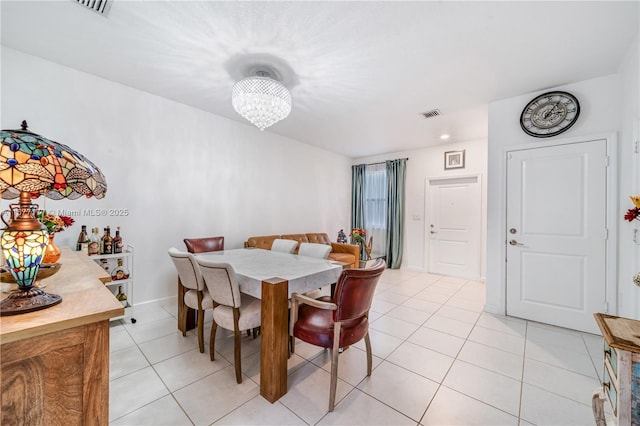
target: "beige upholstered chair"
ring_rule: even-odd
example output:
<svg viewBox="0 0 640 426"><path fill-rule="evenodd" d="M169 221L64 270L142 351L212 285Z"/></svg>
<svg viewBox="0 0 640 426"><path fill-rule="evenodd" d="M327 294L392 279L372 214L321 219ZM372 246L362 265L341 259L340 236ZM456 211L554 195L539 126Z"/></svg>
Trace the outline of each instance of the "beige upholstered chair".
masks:
<svg viewBox="0 0 640 426"><path fill-rule="evenodd" d="M332 247L328 245L323 244L311 243L301 243L299 248L298 255L324 259L327 259Z"/></svg>
<svg viewBox="0 0 640 426"><path fill-rule="evenodd" d="M191 238L184 239L184 241L186 248L189 253L200 253L224 250L224 236L215 236L217 237ZM195 324L195 319L194 310L185 305L183 301L183 295L187 290L178 279L178 317L179 315L178 327L184 334L189 329L193 328Z"/></svg>
<svg viewBox="0 0 640 426"><path fill-rule="evenodd" d="M311 243L301 243L299 248L298 255L323 259L327 259L329 254L331 251L331 246L325 244ZM315 289L303 294L308 297L315 298L320 297L322 294L320 289Z"/></svg>
<svg viewBox="0 0 640 426"><path fill-rule="evenodd" d="M178 273L179 279L185 290L182 295L184 304L188 307L197 310L197 328L199 348L200 352L204 353L204 340L203 336L204 318L204 310L213 308L213 302L206 288L199 268L194 259L193 254L180 251L175 248L170 248L168 253L172 260ZM181 314L185 318L179 318L179 322L186 323L186 317L189 309L182 309ZM187 334L185 329L182 336Z"/></svg>
<svg viewBox="0 0 640 426"><path fill-rule="evenodd" d="M312 345L323 347L331 350L331 378L329 402L329 411L334 411L337 380L339 349L352 345L364 338L367 356L367 375L371 376L372 366L372 352L368 329L369 324L368 315L378 281L385 267L385 262L379 258L371 268L363 269L344 269L338 281L334 298L325 297L314 299L296 293L292 293L292 300L290 327L290 335Z"/></svg>
<svg viewBox="0 0 640 426"><path fill-rule="evenodd" d="M242 382L241 361L241 331L254 329L261 325L261 300L240 293L239 286L233 268L230 264L217 262L197 257L196 260L209 293L214 302L213 319L210 340L210 359L214 361L215 337L218 326L234 331L234 360L237 384Z"/></svg>
<svg viewBox="0 0 640 426"><path fill-rule="evenodd" d="M271 249L273 251L288 253L293 254L298 244L298 242L294 240L279 239L275 239L272 244Z"/></svg>

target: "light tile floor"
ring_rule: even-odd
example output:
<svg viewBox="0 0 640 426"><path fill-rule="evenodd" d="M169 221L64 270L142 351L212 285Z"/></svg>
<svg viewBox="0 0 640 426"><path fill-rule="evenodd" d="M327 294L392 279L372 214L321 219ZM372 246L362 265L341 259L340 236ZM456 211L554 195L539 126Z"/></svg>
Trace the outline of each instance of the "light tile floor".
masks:
<svg viewBox="0 0 640 426"><path fill-rule="evenodd" d="M196 334L191 330L185 338L177 329L175 299L138 305L133 308L136 325L125 319L111 325L110 420L111 425L490 425L594 425L590 403L602 366L602 337L519 319L483 313L485 287L482 283L409 271L387 270L380 281L371 311L370 332L374 357L373 374L366 378L366 358L363 341L340 354L336 409L332 414L327 412L330 375L329 352L297 341L295 354L289 360L288 394L272 405L259 396L259 340L244 336L242 343L243 384L236 384L233 363L233 340L230 333L219 332L216 341L216 361L209 361L208 345L211 317L206 315L205 354L199 353Z"/></svg>

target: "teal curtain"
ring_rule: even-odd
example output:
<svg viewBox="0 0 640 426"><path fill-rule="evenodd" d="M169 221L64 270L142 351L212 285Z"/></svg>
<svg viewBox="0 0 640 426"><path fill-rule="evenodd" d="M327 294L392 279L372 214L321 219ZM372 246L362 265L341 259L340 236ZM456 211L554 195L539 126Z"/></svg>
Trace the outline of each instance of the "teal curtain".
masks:
<svg viewBox="0 0 640 426"><path fill-rule="evenodd" d="M358 228L365 229L365 192L366 170L366 164L352 165L352 192L351 215L351 229L348 230L347 234L349 234L353 228ZM361 246L361 259L363 255L363 251Z"/></svg>
<svg viewBox="0 0 640 426"><path fill-rule="evenodd" d="M406 159L398 159L385 162L387 174L387 232L386 257L387 267L391 269L399 269L402 262L404 235L405 193L406 169Z"/></svg>

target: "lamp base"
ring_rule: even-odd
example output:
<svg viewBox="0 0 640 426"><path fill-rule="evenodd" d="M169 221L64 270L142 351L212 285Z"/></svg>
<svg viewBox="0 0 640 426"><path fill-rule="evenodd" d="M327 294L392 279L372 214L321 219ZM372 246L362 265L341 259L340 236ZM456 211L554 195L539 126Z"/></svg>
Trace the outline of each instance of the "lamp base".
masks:
<svg viewBox="0 0 640 426"><path fill-rule="evenodd" d="M27 290L19 290L8 295L7 298L0 302L0 316L16 315L43 309L56 305L62 301L62 297L58 295L46 293L41 289L32 287Z"/></svg>

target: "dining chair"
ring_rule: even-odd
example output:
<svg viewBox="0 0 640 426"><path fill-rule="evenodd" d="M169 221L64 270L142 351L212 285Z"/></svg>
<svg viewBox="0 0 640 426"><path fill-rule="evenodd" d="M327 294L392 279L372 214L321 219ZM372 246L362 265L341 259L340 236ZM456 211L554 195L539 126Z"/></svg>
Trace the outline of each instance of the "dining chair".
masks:
<svg viewBox="0 0 640 426"><path fill-rule="evenodd" d="M298 252L298 256L305 256L323 259L327 259L330 252L331 252L332 248L330 245L315 243L301 243Z"/></svg>
<svg viewBox="0 0 640 426"><path fill-rule="evenodd" d="M198 253L224 250L224 236L219 236L215 237L191 238L183 239L188 252L193 253Z"/></svg>
<svg viewBox="0 0 640 426"><path fill-rule="evenodd" d="M181 296L185 306L197 310L197 329L199 349L202 354L204 351L204 340L203 336L204 322L204 311L207 309L213 309L213 302L206 288L199 268L194 259L194 255L190 253L180 251L172 247L168 252L178 273L179 280L184 288L184 291ZM189 309L181 309L179 322L186 323L186 317ZM186 336L186 328L183 332L183 336Z"/></svg>
<svg viewBox="0 0 640 426"><path fill-rule="evenodd" d="M293 254L298 244L298 242L294 240L280 239L275 239L272 244L271 250L281 252Z"/></svg>
<svg viewBox="0 0 640 426"><path fill-rule="evenodd" d="M299 248L298 255L323 259L327 259L330 252L331 252L332 248L330 245L315 243L301 243ZM305 296L313 298L317 298L321 296L321 289L315 289L308 292L304 293Z"/></svg>
<svg viewBox="0 0 640 426"><path fill-rule="evenodd" d="M372 354L368 328L368 316L375 290L380 277L385 268L385 261L379 258L372 267L360 269L345 269L339 277L333 298L326 296L316 299L295 293L292 294L292 301L290 327L290 335L312 345L330 349L331 357L331 377L329 401L329 412L334 411L337 380L339 349L352 345L364 338L367 356L367 376L371 376L372 366ZM294 345L291 352L295 351Z"/></svg>
<svg viewBox="0 0 640 426"><path fill-rule="evenodd" d="M190 253L199 253L224 250L224 236L217 236L215 237L191 238L187 238L183 240L187 250ZM182 284L179 278L178 283L178 329L184 333L195 326L196 319L194 315L196 311L183 304L184 294L187 290Z"/></svg>
<svg viewBox="0 0 640 426"><path fill-rule="evenodd" d="M214 304L213 317L210 340L210 360L214 361L215 337L218 326L234 332L234 356L235 370L237 383L242 383L241 358L241 331L255 329L261 325L261 300L239 292L239 287L233 267L227 263L217 262L198 257L196 261L201 271L206 286Z"/></svg>

